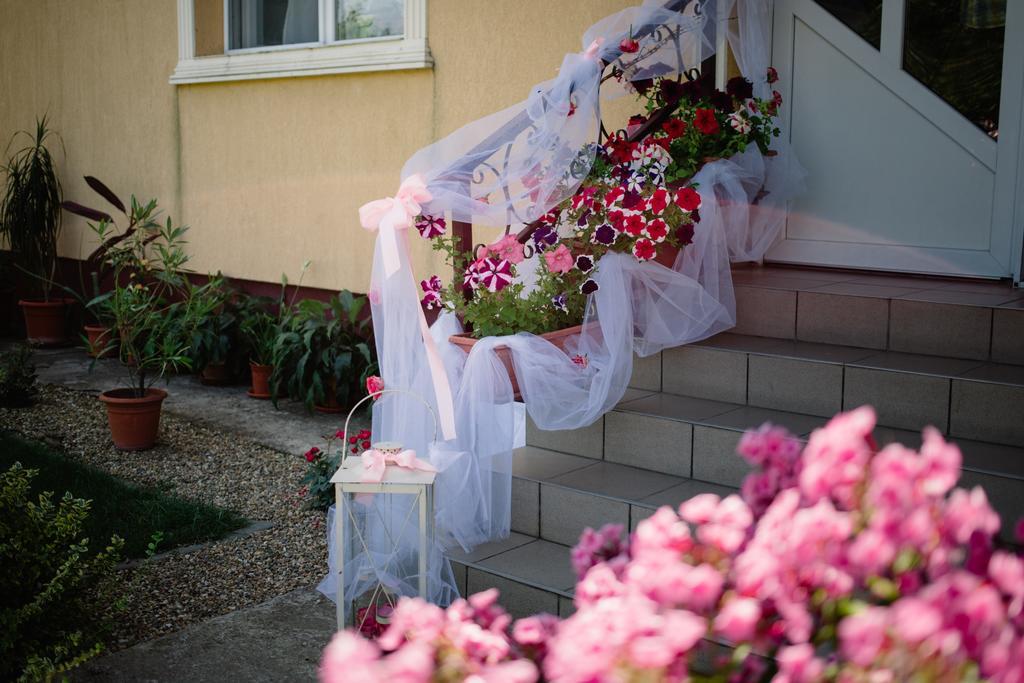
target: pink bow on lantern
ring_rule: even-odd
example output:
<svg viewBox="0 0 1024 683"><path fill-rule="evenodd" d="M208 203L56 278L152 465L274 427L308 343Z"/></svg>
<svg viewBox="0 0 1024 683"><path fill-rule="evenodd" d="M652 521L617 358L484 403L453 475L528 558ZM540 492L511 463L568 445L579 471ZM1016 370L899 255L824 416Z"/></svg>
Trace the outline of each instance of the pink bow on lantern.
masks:
<svg viewBox="0 0 1024 683"><path fill-rule="evenodd" d="M364 470L361 480L362 483L380 483L383 479L387 464L393 464L406 469L428 472L437 472L436 468L427 462L417 458L414 450L407 449L395 454L384 453L375 449L366 450L361 456Z"/></svg>
<svg viewBox="0 0 1024 683"><path fill-rule="evenodd" d="M416 173L402 182L395 196L369 202L359 208L360 222L363 228L380 232L383 262L386 276L391 277L399 268L399 257L396 230L407 230L412 224L415 217L421 213L421 204L430 200L432 196L428 189L422 176Z"/></svg>
<svg viewBox="0 0 1024 683"><path fill-rule="evenodd" d="M601 37L593 40L583 53L583 56L588 59L595 59L603 42L603 38Z"/></svg>

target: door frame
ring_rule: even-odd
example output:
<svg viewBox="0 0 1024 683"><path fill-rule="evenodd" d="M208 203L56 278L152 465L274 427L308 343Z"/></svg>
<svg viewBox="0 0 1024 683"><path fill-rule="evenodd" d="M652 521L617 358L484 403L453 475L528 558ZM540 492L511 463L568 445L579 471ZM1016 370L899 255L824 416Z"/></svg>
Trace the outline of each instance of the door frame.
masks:
<svg viewBox="0 0 1024 683"><path fill-rule="evenodd" d="M801 17L825 40L946 135L994 174L994 192L989 233L995 240L987 252L957 250L958 258L975 277L1012 277L1019 283L1024 269L1024 41L1005 40L1001 89L999 139L993 140L942 99L902 69L904 0L883 0L880 48L876 49L812 0L777 0L773 4L772 27L772 61L783 77L778 85L785 102L792 102L793 82L800 77L793 66L795 23ZM923 261L929 257L942 260L950 250L933 247L900 247L866 244L844 244L844 256L855 255L858 260L884 270L910 270L899 263L914 256ZM847 258L839 258L828 243L785 239L784 232L766 258L771 261L809 263L850 267ZM1024 3L1007 0L1005 35L1024 35ZM793 112L791 107L783 107L783 127L790 135ZM992 225L1011 225L1010 231L992 231Z"/></svg>

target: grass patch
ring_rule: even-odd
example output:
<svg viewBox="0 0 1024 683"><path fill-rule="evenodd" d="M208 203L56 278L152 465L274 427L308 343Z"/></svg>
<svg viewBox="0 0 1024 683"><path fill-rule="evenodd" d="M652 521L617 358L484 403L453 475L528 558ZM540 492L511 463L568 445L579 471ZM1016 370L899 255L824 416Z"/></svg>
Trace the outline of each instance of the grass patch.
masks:
<svg viewBox="0 0 1024 683"><path fill-rule="evenodd" d="M157 552L183 545L219 539L230 532L246 525L247 520L238 513L209 505L187 501L156 489L136 486L92 467L77 462L42 445L0 432L0 466L5 472L14 462L20 461L25 468L40 470L33 482L33 494L53 490L55 502L69 490L74 497L92 500L91 511L83 530L90 540L90 548L95 550L105 545L115 533L125 539L124 556L128 558L143 558L154 534L163 533Z"/></svg>

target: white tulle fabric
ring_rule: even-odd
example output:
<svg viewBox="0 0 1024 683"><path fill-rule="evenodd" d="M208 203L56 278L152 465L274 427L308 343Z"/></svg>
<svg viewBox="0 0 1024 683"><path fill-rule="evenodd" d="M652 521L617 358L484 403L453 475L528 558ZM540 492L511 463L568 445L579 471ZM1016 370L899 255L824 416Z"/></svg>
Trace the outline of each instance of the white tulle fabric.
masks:
<svg viewBox="0 0 1024 683"><path fill-rule="evenodd" d="M461 328L452 314L441 315L430 330L440 347L454 396L458 436L450 442L437 443L432 422L415 400L396 394L373 406L374 439L402 442L430 460L439 470L435 491L437 547L464 550L508 535L510 526L512 457L520 414L508 376L494 349L503 345L511 351L525 409L539 430L562 430L586 427L620 401L630 380L634 353L643 356L706 338L735 325L735 302L729 262L759 260L778 235L785 219L787 202L801 188L802 173L784 144L774 157L765 157L756 149L704 166L694 179L703 202L692 245L682 250L672 269L623 254L607 254L595 273L600 289L590 297L581 333L563 351L541 338L527 333L479 340L468 356L447 340ZM573 193L589 169L600 118L600 57L620 65L630 80L685 71L712 55L716 31L726 31L744 74L767 97L770 0L711 0L689 3L683 12L671 12L653 1L609 17L589 29L582 40L585 53L567 55L556 79L535 87L525 102L468 125L411 157L401 175L422 174L433 197L424 212L483 225L518 227L536 218ZM378 243L369 292L382 376L387 387L409 389L433 402L434 393L416 320L419 292L405 253L398 273L385 279ZM435 549L429 561L428 598L443 605L457 594L449 564ZM346 599L371 586L365 576L370 563L348 552ZM618 46L622 38L652 24L672 26L674 39L663 30L641 40L641 53L619 57ZM377 572L377 579L405 594L410 592L410 558L400 570ZM400 519L408 509L400 496L378 496L375 504L387 508L373 519ZM367 538L383 549L395 530L367 517ZM320 590L334 598L337 549L332 548L331 571ZM413 558L414 539L403 537L404 557ZM587 358L586 368L570 359L577 354ZM733 16L734 8L739 22L717 18ZM567 117L570 100L576 111Z"/></svg>

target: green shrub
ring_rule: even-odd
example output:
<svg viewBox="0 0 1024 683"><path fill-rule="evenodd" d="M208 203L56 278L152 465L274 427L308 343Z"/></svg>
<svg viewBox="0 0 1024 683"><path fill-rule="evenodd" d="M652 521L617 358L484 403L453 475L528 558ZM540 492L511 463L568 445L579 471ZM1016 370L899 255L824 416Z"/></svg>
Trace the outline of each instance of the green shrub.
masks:
<svg viewBox="0 0 1024 683"><path fill-rule="evenodd" d="M0 406L7 407L21 407L31 403L36 393L36 380L35 367L32 361L32 352L27 344L23 344L0 354Z"/></svg>
<svg viewBox="0 0 1024 683"><path fill-rule="evenodd" d="M37 502L30 501L30 484L37 471L25 469L16 463L0 476L0 579L0 680L49 680L98 654L102 648L102 636L108 626L107 613L111 575L120 556L123 541L115 535L106 548L94 554L89 554L89 539L80 537L82 526L89 513L90 501L74 498L69 492L56 504L50 492L39 495Z"/></svg>

